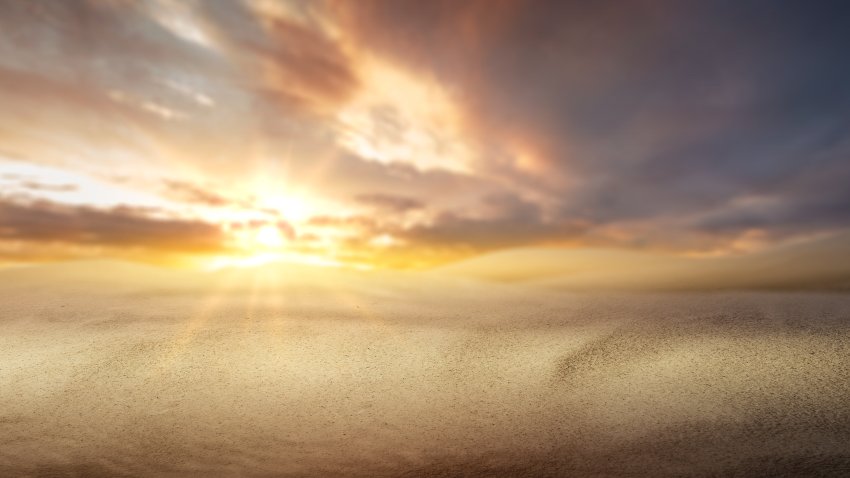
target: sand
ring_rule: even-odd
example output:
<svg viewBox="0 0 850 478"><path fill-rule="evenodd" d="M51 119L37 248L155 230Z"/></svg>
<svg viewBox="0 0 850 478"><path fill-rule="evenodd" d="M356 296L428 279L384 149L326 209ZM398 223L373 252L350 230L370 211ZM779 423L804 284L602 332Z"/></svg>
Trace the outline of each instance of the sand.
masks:
<svg viewBox="0 0 850 478"><path fill-rule="evenodd" d="M460 284L426 293L412 285L338 290L287 285L276 288L222 290L141 286L13 283L7 275L0 299L0 476L161 477L208 476L257 477L608 476L849 476L850 460L850 295L805 293L576 294L491 285Z"/></svg>

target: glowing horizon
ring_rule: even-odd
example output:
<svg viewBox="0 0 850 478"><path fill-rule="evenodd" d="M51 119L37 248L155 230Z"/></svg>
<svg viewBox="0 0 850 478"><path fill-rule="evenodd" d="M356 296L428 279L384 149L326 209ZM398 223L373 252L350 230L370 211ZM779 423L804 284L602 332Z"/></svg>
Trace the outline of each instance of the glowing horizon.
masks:
<svg viewBox="0 0 850 478"><path fill-rule="evenodd" d="M672 2L607 8L517 1L472 1L457 9L438 2L236 1L223 3L150 1L134 3L82 0L57 3L7 2L2 7L0 49L0 266L101 257L196 267L246 266L281 261L366 269L422 269L530 248L550 250L552 260L563 260L562 250L605 250L724 260L846 234L850 207L847 139L838 130L847 113L842 79L850 79L835 43L809 33L830 26L777 8L767 13L773 23L752 19L748 7L726 9ZM742 47L731 51L713 40L721 37Z"/></svg>

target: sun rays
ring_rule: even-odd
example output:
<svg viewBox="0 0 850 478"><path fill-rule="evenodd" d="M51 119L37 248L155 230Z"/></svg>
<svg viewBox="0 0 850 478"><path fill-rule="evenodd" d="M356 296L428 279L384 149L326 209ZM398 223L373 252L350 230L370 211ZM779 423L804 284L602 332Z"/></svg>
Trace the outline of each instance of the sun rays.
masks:
<svg viewBox="0 0 850 478"><path fill-rule="evenodd" d="M199 281L186 290L185 295L177 294L178 301L187 300L176 309L186 311L180 333L172 339L150 372L151 376L166 374L180 363L181 357L199 341L206 340L223 328L232 329L234 325L244 334L260 334L273 337L286 337L289 329L299 328L304 320L316 320L320 321L354 319L368 322L379 332L390 325L378 305L382 289L375 286L381 280L369 272L340 267L318 267L285 261L286 253L264 255L253 264L247 257L242 264L231 263L205 273L191 272Z"/></svg>

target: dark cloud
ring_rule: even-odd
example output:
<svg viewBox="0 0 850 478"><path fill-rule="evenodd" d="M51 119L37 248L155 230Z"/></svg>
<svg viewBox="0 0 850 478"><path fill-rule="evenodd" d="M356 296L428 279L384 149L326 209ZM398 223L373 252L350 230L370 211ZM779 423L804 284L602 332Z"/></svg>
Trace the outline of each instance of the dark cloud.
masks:
<svg viewBox="0 0 850 478"><path fill-rule="evenodd" d="M466 208L469 202L481 196L505 190L505 188L489 179L467 174L438 169L421 170L409 164L397 163L385 164L368 160L349 153L334 153L327 161L325 166L317 175L315 165L307 162L299 163L295 162L290 165L290 172L297 177L308 177L312 179L311 185L327 197L347 202L359 196L369 196L380 190L380 195L413 198L427 198L427 206L439 209L454 207L459 208Z"/></svg>
<svg viewBox="0 0 850 478"><path fill-rule="evenodd" d="M307 225L311 227L330 227L356 234L347 238L347 245L355 249L369 248L370 240L382 236L389 236L400 242L384 245L382 251L373 251L376 257L383 260L382 254L410 253L423 257L430 254L442 261L469 254L516 246L548 244L574 240L586 232L586 226L578 221L571 222L558 218L550 219L538 204L510 194L501 193L485 195L474 207L457 211L445 210L436 214L429 221L405 227L392 218L381 214L345 216L318 216L311 218ZM402 202L398 197L378 195L380 202L389 202L393 207Z"/></svg>
<svg viewBox="0 0 850 478"><path fill-rule="evenodd" d="M479 168L536 189L559 201L564 220L580 218L599 225L663 219L684 228L701 226L690 219L769 188L779 194L786 213L760 216L751 223L742 219L738 228L758 227L805 231L810 227L835 228L845 225L850 205L835 189L850 182L849 168L835 167L848 161L848 148L834 146L846 138L846 118L850 116L850 65L845 58L850 39L850 8L845 2L758 2L754 1L678 2L465 1L336 2L335 11L359 42L453 88L464 100L469 122L496 150ZM531 183L509 146L514 142L534 152L540 171ZM804 186L797 179L813 169L832 169L836 181L828 187ZM668 235L688 231L667 230Z"/></svg>
<svg viewBox="0 0 850 478"><path fill-rule="evenodd" d="M90 246L121 247L133 247L148 250L195 253L223 250L225 237L219 227L202 221L153 217L150 210L128 207L120 207L104 210L81 206L68 206L42 201L20 203L0 198L0 239L33 242L54 242Z"/></svg>
<svg viewBox="0 0 850 478"><path fill-rule="evenodd" d="M378 221L373 217L360 215L356 216L337 216L323 215L313 217L308 220L309 225L315 227L330 227L352 229L363 231L373 232L379 229Z"/></svg>
<svg viewBox="0 0 850 478"><path fill-rule="evenodd" d="M364 204L379 210L396 213L400 213L423 208L424 204L420 201L411 197L387 194L373 193L356 195L355 200L359 203Z"/></svg>
<svg viewBox="0 0 850 478"><path fill-rule="evenodd" d="M21 187L28 190L35 191L62 192L69 192L78 190L77 186L73 184L47 184L34 181L25 180L20 183Z"/></svg>
<svg viewBox="0 0 850 478"><path fill-rule="evenodd" d="M553 221L547 220L540 207L533 203L511 195L500 194L488 196L484 199L482 215L476 216L467 216L445 211L428 224L416 226L395 233L414 246L430 248L464 248L478 252L510 247L565 241L578 237L585 230L581 223L572 223L561 220Z"/></svg>
<svg viewBox="0 0 850 478"><path fill-rule="evenodd" d="M729 201L694 220L694 225L697 229L715 233L728 233L755 228L764 230L782 236L823 231L850 226L850 188L845 187L850 179L850 160L841 160L850 157L850 138L818 152L812 152L802 164L797 167L796 173L787 177L778 177L773 181L766 181L750 190L751 195Z"/></svg>
<svg viewBox="0 0 850 478"><path fill-rule="evenodd" d="M234 203L234 201L225 196L187 181L171 180L165 180L166 194L173 197L178 200L203 205L216 207L229 205Z"/></svg>

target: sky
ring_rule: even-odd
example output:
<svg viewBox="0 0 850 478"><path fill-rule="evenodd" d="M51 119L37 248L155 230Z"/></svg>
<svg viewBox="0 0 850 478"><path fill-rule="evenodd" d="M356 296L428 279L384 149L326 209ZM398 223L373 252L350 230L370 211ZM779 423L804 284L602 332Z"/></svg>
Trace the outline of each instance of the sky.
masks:
<svg viewBox="0 0 850 478"><path fill-rule="evenodd" d="M725 259L842 237L850 226L850 9L848 2L637 0L624 1L454 0L333 1L213 0L70 0L61 2L0 0L0 264L103 258L207 267L242 266L277 261L360 268L422 269L531 249L559 264L574 250L638 251L655 257Z"/></svg>

